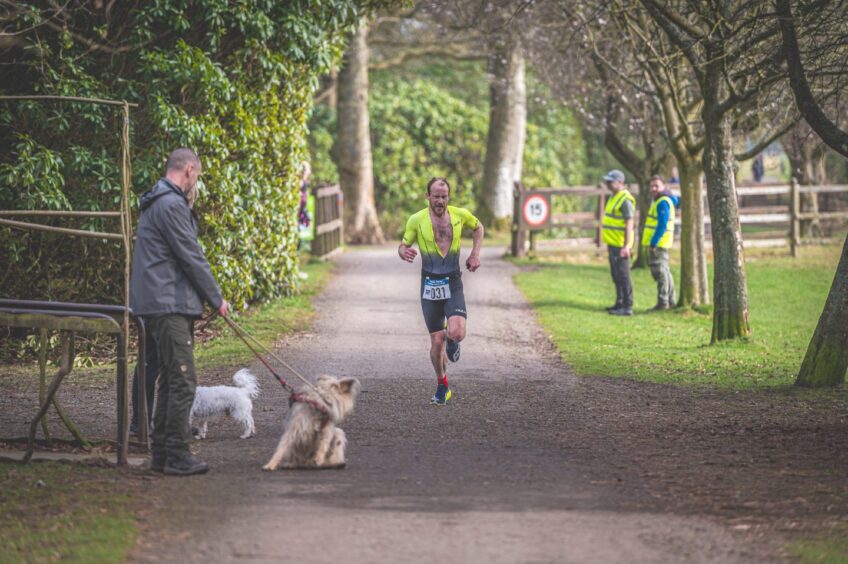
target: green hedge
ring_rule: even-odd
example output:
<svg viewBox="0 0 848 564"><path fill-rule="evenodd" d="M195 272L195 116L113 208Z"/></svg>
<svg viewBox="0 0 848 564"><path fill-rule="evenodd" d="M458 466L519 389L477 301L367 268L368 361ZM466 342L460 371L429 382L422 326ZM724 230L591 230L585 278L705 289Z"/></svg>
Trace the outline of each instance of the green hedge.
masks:
<svg viewBox="0 0 848 564"><path fill-rule="evenodd" d="M316 80L342 53L344 37L368 11L391 2L359 0L311 0L236 2L225 0L147 0L69 9L58 16L39 2L19 2L20 14L13 22L22 33L10 51L13 62L0 68L2 94L53 94L129 100L141 104L132 114L133 200L162 176L167 152L183 145L197 150L205 166L197 212L201 215L201 240L226 297L240 308L251 301L289 293L295 285L296 255L295 209L298 202L298 170L306 151L307 121ZM113 108L76 103L25 103L0 103L0 209L115 209L119 194L120 113ZM0 229L0 263L10 267L0 274L0 294L20 298L120 302L122 293L122 252L114 243ZM107 46L103 49L91 49L92 40ZM80 223L59 221L55 224L79 227ZM103 227L99 222L88 222L86 228ZM113 48L131 45L127 53ZM114 232L118 225L104 225Z"/></svg>

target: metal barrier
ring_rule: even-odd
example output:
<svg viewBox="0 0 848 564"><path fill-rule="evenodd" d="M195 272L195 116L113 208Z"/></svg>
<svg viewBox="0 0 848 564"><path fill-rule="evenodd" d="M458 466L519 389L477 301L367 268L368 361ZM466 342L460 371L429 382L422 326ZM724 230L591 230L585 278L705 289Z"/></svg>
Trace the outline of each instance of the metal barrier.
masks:
<svg viewBox="0 0 848 564"><path fill-rule="evenodd" d="M131 173L129 136L130 108L138 105L122 101L56 96L0 96L0 101L38 101L81 102L118 107L122 112L121 145L121 194L119 211L0 210L0 225L15 229L43 231L66 235L121 241L124 252L124 280L123 305L76 304L5 299L0 301L0 325L58 330L62 333L63 349L62 367L55 377L48 391L48 401L42 402L37 416L32 422L26 459L31 458L37 424L45 415L51 402L56 406L55 394L62 380L72 368L74 352L73 343L75 330L100 332L119 335L117 367L118 411L118 463L124 465L127 461L128 433L128 377L127 356L130 324L129 291L132 233L129 194ZM7 217L120 218L120 233L101 232L59 227L11 219ZM147 442L147 416L139 419L139 433L143 443ZM143 360L143 325L139 335L141 342L139 357ZM45 368L42 362L42 376Z"/></svg>
<svg viewBox="0 0 848 564"><path fill-rule="evenodd" d="M62 335L63 347L61 366L49 388L45 397L41 398L39 410L31 423L24 463L32 457L37 426L52 403L71 432L82 443L81 438L63 414L55 397L62 380L72 371L74 354L73 340L77 331L102 333L118 335L117 384L117 430L118 464L126 464L128 451L127 404L127 379L121 376L127 373L127 356L125 346L125 328L122 323L126 310L123 306L20 300L0 299L0 326L50 329L60 331ZM147 444L147 427L145 370L138 370L139 408L139 438L142 444ZM132 317L137 328L139 343L138 361L140 366L145 366L145 338L144 323L140 317ZM41 369L44 378L45 366L42 362Z"/></svg>

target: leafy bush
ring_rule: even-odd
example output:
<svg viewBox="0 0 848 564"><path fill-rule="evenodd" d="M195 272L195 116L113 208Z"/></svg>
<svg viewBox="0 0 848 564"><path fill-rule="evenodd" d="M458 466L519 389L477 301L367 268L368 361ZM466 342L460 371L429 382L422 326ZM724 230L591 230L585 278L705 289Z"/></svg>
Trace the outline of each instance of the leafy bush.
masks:
<svg viewBox="0 0 848 564"><path fill-rule="evenodd" d="M21 32L8 52L14 60L0 68L2 94L48 94L130 100L141 105L131 112L132 178L133 202L163 174L165 156L179 145L194 148L203 160L204 174L197 209L201 217L201 240L225 296L237 306L290 292L294 286L296 231L294 211L298 202L299 166L306 153L306 122L317 77L340 57L344 37L370 9L392 2L367 0L309 0L241 2L222 0L139 0L134 2L98 3L72 2L68 9L46 8L43 2L18 2L14 24ZM0 209L118 209L121 113L114 108L82 103L0 103ZM0 295L24 298L121 303L124 251L115 243L0 228ZM118 232L119 226L113 221L86 222L83 227ZM53 224L80 227L80 222L57 220Z"/></svg>

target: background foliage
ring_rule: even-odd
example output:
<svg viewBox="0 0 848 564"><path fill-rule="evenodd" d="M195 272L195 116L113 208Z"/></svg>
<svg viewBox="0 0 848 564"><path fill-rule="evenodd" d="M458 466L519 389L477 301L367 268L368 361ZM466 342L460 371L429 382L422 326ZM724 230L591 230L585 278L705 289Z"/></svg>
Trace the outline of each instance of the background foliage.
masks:
<svg viewBox="0 0 848 564"><path fill-rule="evenodd" d="M489 115L488 87L484 61L423 61L417 60L400 67L373 72L370 76L369 103L377 207L384 230L393 236L399 233L408 215L426 205L424 198L426 183L432 176L446 176L451 182L453 204L474 209L478 191L481 186ZM552 101L545 88L531 77L528 81L528 121L523 180L526 185L536 187L580 184L585 167L585 153L580 126L569 110ZM336 168L333 162L333 142L335 131L334 109L318 105L310 122L310 148L314 179L318 182L337 182Z"/></svg>
<svg viewBox="0 0 848 564"><path fill-rule="evenodd" d="M316 78L341 56L344 35L370 10L389 3L363 0L314 0L235 2L224 0L161 0L109 3L78 0L61 9L38 2L17 2L15 24L21 33L4 49L0 77L3 94L50 94L122 99L141 104L132 114L133 200L163 175L164 160L171 149L184 145L198 151L205 168L197 210L201 217L201 240L225 296L239 307L253 300L288 293L294 285L296 232L294 210L298 202L298 170L306 149L306 127ZM79 103L25 103L0 103L0 209L116 209L119 196L120 115L115 109ZM114 243L0 229L0 274L0 295L27 298L120 303L123 278L122 251ZM56 222L79 228L79 222ZM118 225L105 225L112 232Z"/></svg>

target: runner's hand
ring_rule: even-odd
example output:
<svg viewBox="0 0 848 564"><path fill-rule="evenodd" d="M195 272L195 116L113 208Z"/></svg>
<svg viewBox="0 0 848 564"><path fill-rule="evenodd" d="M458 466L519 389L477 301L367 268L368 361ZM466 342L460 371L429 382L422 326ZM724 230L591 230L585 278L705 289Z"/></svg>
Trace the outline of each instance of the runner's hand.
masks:
<svg viewBox="0 0 848 564"><path fill-rule="evenodd" d="M470 255L466 261L466 266L469 271L474 272L480 267L480 261L479 256L474 255Z"/></svg>
<svg viewBox="0 0 848 564"><path fill-rule="evenodd" d="M620 253L620 257L625 258L630 257L631 253L630 248L626 246L621 248Z"/></svg>
<svg viewBox="0 0 848 564"><path fill-rule="evenodd" d="M401 258L405 261L412 263L417 255L417 251L411 247L406 247L399 253Z"/></svg>
<svg viewBox="0 0 848 564"><path fill-rule="evenodd" d="M218 309L218 313L223 317L228 317L229 307L228 301L224 300L221 305Z"/></svg>

